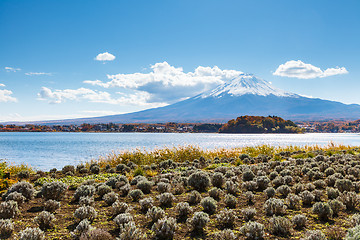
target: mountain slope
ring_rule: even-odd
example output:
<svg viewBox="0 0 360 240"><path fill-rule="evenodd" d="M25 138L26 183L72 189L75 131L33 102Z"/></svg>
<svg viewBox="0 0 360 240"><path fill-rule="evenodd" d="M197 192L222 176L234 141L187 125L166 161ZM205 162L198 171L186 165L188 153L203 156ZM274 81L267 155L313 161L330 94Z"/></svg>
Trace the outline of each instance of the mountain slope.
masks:
<svg viewBox="0 0 360 240"><path fill-rule="evenodd" d="M163 107L125 114L100 117L90 118L37 122L43 124L68 124L95 123L104 123L108 122L121 123L135 123L177 122L224 122L242 115L255 115L262 116L275 115L286 119L295 120L316 120L347 119L351 120L360 119L360 105L353 104L349 105L338 102L313 98L304 97L296 94L283 91L274 87L270 83L251 75L243 74L229 82L223 84L212 90L199 95L177 103Z"/></svg>

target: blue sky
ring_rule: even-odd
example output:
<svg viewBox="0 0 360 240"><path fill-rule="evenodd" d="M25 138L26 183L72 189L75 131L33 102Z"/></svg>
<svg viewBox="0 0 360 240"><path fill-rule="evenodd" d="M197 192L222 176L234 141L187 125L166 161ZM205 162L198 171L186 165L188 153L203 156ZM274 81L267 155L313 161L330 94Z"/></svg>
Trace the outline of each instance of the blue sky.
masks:
<svg viewBox="0 0 360 240"><path fill-rule="evenodd" d="M345 102L360 104L360 46L360 1L229 1L225 0L133 1L49 1L1 0L0 8L0 121L16 120L14 121L53 119L94 116L130 112L171 103L191 96L227 80L226 76L240 72L251 73L272 83L275 87L304 95Z"/></svg>

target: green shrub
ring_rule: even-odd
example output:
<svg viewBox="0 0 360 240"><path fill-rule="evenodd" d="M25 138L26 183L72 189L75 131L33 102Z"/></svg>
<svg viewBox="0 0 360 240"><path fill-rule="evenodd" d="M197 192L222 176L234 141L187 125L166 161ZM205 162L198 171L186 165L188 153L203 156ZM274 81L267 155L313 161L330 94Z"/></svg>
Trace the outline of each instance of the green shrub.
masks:
<svg viewBox="0 0 360 240"><path fill-rule="evenodd" d="M110 233L109 232L99 228L94 228L96 229L92 229L84 233L82 233L79 239L80 240L101 240L112 239L112 237Z"/></svg>
<svg viewBox="0 0 360 240"><path fill-rule="evenodd" d="M112 204L111 208L111 212L112 216L117 216L118 214L125 213L129 211L129 207L128 204L127 204L123 202L116 201Z"/></svg>
<svg viewBox="0 0 360 240"><path fill-rule="evenodd" d="M225 206L229 208L236 208L237 200L238 199L234 196L230 194L226 194L225 196L224 203L225 201Z"/></svg>
<svg viewBox="0 0 360 240"><path fill-rule="evenodd" d="M90 167L90 172L94 174L96 174L100 173L100 169L99 165L95 164L92 164Z"/></svg>
<svg viewBox="0 0 360 240"><path fill-rule="evenodd" d="M13 224L11 219L0 219L0 237L3 238L9 238L12 234L14 230L14 224Z"/></svg>
<svg viewBox="0 0 360 240"><path fill-rule="evenodd" d="M299 229L303 229L305 226L307 222L307 217L305 215L301 214L299 214L295 215L292 219L292 222L294 226L294 228Z"/></svg>
<svg viewBox="0 0 360 240"><path fill-rule="evenodd" d="M90 221L89 223L88 219L83 219L77 226L74 231L74 234L77 235L81 235L90 231L94 228L91 227Z"/></svg>
<svg viewBox="0 0 360 240"><path fill-rule="evenodd" d="M8 190L4 196L4 200L10 193L16 192L21 193L27 200L32 199L34 194L35 190L32 184L28 183L29 182L21 181L23 182L18 182L12 185Z"/></svg>
<svg viewBox="0 0 360 240"><path fill-rule="evenodd" d="M124 240L142 240L146 239L146 235L142 233L140 229L138 229L133 221L126 223L121 226L120 227L120 232L119 239Z"/></svg>
<svg viewBox="0 0 360 240"><path fill-rule="evenodd" d="M169 183L162 182L158 182L160 183L157 183L157 190L160 192L158 193L170 192L171 186Z"/></svg>
<svg viewBox="0 0 360 240"><path fill-rule="evenodd" d="M153 200L150 196L149 198L145 198L139 201L139 202L141 208L141 212L142 211L146 213L148 209L150 209L153 205Z"/></svg>
<svg viewBox="0 0 360 240"><path fill-rule="evenodd" d="M248 191L244 193L244 194L247 204L252 204L255 197L256 196L252 193L254 192Z"/></svg>
<svg viewBox="0 0 360 240"><path fill-rule="evenodd" d="M94 206L94 198L89 196L84 196L80 197L79 201L79 205L82 206Z"/></svg>
<svg viewBox="0 0 360 240"><path fill-rule="evenodd" d="M97 213L95 209L93 207L89 206L82 206L77 209L76 209L74 213L74 217L79 219L80 221L86 219L87 219L91 222L97 217Z"/></svg>
<svg viewBox="0 0 360 240"><path fill-rule="evenodd" d="M136 186L139 189L145 194L149 194L151 191L152 185L153 187L153 182L147 180L143 180L143 181L138 182Z"/></svg>
<svg viewBox="0 0 360 240"><path fill-rule="evenodd" d="M291 191L290 187L286 185L282 185L278 187L276 191L281 194L281 197L286 198L287 196Z"/></svg>
<svg viewBox="0 0 360 240"><path fill-rule="evenodd" d="M236 196L239 192L239 185L236 183L232 181L226 181L226 186L225 188L228 193L233 195Z"/></svg>
<svg viewBox="0 0 360 240"><path fill-rule="evenodd" d="M289 194L286 199L286 203L288 208L291 209L299 209L300 207L301 197L298 196L294 194Z"/></svg>
<svg viewBox="0 0 360 240"><path fill-rule="evenodd" d="M17 215L18 215L19 211L17 202L10 200L11 201L1 202L0 205L0 218L4 219L8 219L13 218Z"/></svg>
<svg viewBox="0 0 360 240"><path fill-rule="evenodd" d="M143 192L139 189L134 189L136 190L131 190L128 195L129 195L132 200L132 201L137 202L144 196Z"/></svg>
<svg viewBox="0 0 360 240"><path fill-rule="evenodd" d="M335 216L338 216L338 213L343 210L345 209L345 205L340 201L336 199L332 199L334 200L330 200L328 203L331 208L333 212L334 217Z"/></svg>
<svg viewBox="0 0 360 240"><path fill-rule="evenodd" d="M271 198L267 200L264 205L264 208L266 215L270 216L275 215L280 215L284 214L286 210L286 206L284 205L284 201L280 199L272 198Z"/></svg>
<svg viewBox="0 0 360 240"><path fill-rule="evenodd" d="M209 216L207 213L201 212L195 212L192 218L188 220L189 226L194 232L199 232L203 231L203 230L206 226L209 221L210 221Z"/></svg>
<svg viewBox="0 0 360 240"><path fill-rule="evenodd" d="M152 230L154 234L154 238L157 239L169 240L173 239L177 225L175 219L171 217L167 218L160 219L155 223L154 223L151 229Z"/></svg>
<svg viewBox="0 0 360 240"><path fill-rule="evenodd" d="M215 188L211 188L208 192L210 197L214 198L215 200L219 201L222 193L222 190L220 188L214 187Z"/></svg>
<svg viewBox="0 0 360 240"><path fill-rule="evenodd" d="M351 181L352 180L346 179L337 179L335 183L335 188L336 188L341 192L347 191L351 191L353 187L353 185Z"/></svg>
<svg viewBox="0 0 360 240"><path fill-rule="evenodd" d="M241 234L245 236L246 239L250 240L254 240L263 239L264 233L264 225L260 223L251 221L246 223L240 228L240 230Z"/></svg>
<svg viewBox="0 0 360 240"><path fill-rule="evenodd" d="M200 203L203 208L204 212L209 213L207 214L212 214L216 212L217 204L215 200L213 198L209 197L206 197L200 201L202 202Z"/></svg>
<svg viewBox="0 0 360 240"><path fill-rule="evenodd" d="M303 205L307 206L311 206L313 201L315 200L315 196L310 192L306 190L307 191L303 191L301 194L301 198L302 198Z"/></svg>
<svg viewBox="0 0 360 240"><path fill-rule="evenodd" d="M290 234L291 229L292 229L290 220L284 217L277 216L273 216L270 220L270 227L271 231L274 235L283 236L289 236Z"/></svg>
<svg viewBox="0 0 360 240"><path fill-rule="evenodd" d="M103 197L104 202L109 206L113 205L112 204L118 200L118 194L117 194L114 192L110 192L106 194Z"/></svg>
<svg viewBox="0 0 360 240"><path fill-rule="evenodd" d="M253 220L253 219L256 214L256 209L254 208L244 208L246 209L242 209L241 211L245 221L247 222Z"/></svg>
<svg viewBox="0 0 360 240"><path fill-rule="evenodd" d="M206 190L210 185L210 179L206 172L200 171L199 171L190 175L188 179L188 185L201 192Z"/></svg>
<svg viewBox="0 0 360 240"><path fill-rule="evenodd" d="M44 240L45 238L44 232L42 231L38 228L31 228L27 227L27 228L19 233L19 240Z"/></svg>
<svg viewBox="0 0 360 240"><path fill-rule="evenodd" d="M333 213L333 212L329 204L328 203L318 202L314 204L312 210L314 214L317 214L320 219L327 220L332 217Z"/></svg>
<svg viewBox="0 0 360 240"><path fill-rule="evenodd" d="M360 214L355 214L351 216L351 222L353 226L360 225Z"/></svg>
<svg viewBox="0 0 360 240"><path fill-rule="evenodd" d="M270 182L270 179L268 177L264 176L260 176L256 178L257 188L258 191L262 191L267 188Z"/></svg>
<svg viewBox="0 0 360 240"><path fill-rule="evenodd" d="M59 202L55 200L50 200L52 199L48 200L44 203L44 210L48 212L54 212L58 209L59 209L61 205L60 202Z"/></svg>
<svg viewBox="0 0 360 240"><path fill-rule="evenodd" d="M15 192L13 192L11 193L7 196L5 200L8 201L12 200L13 201L17 202L18 205L20 205L24 203L26 199L21 193Z"/></svg>
<svg viewBox="0 0 360 240"><path fill-rule="evenodd" d="M96 191L95 187L91 185L80 185L76 190L74 194L74 198L77 202L80 198L81 197L93 197Z"/></svg>
<svg viewBox="0 0 360 240"><path fill-rule="evenodd" d="M269 187L264 190L264 191L267 197L267 198L271 198L275 196L276 192L274 188L273 187Z"/></svg>
<svg viewBox="0 0 360 240"><path fill-rule="evenodd" d="M100 196L98 197L102 197L101 198L106 194L112 191L111 187L103 183L101 184L99 184L96 189L96 194Z"/></svg>
<svg viewBox="0 0 360 240"><path fill-rule="evenodd" d="M141 175L139 175L135 176L131 181L130 184L133 185L137 185L138 182L143 181L147 181L147 178Z"/></svg>
<svg viewBox="0 0 360 240"><path fill-rule="evenodd" d="M198 191L194 190L190 192L188 196L188 200L187 198L188 203L192 205L196 205L196 204L200 203L201 199L201 195Z"/></svg>
<svg viewBox="0 0 360 240"><path fill-rule="evenodd" d="M247 169L249 170L245 170L242 175L242 180L245 181L250 181L254 179L255 177L255 175L251 170Z"/></svg>
<svg viewBox="0 0 360 240"><path fill-rule="evenodd" d="M42 186L41 191L42 196L47 200L51 199L54 200L61 200L64 195L65 195L67 187L64 183L60 182L53 182L49 183L46 183Z"/></svg>
<svg viewBox="0 0 360 240"><path fill-rule="evenodd" d="M327 239L324 233L323 233L319 230L311 230L313 231L308 231L306 234L305 240L327 240Z"/></svg>
<svg viewBox="0 0 360 240"><path fill-rule="evenodd" d="M233 231L230 229L227 229L223 230L212 235L211 238L211 239L220 240L236 240L237 238Z"/></svg>
<svg viewBox="0 0 360 240"><path fill-rule="evenodd" d="M163 193L158 196L158 199L160 203L160 206L165 207L170 207L174 204L173 203L175 200L176 199L172 193L166 193L168 192L164 193Z"/></svg>
<svg viewBox="0 0 360 240"><path fill-rule="evenodd" d="M54 215L49 212L45 211L42 211L41 213L34 218L34 222L38 225L40 229L45 230L51 228L52 228L52 222L55 218Z"/></svg>
<svg viewBox="0 0 360 240"><path fill-rule="evenodd" d="M133 221L133 218L131 214L127 213L123 213L118 215L113 219L113 220L117 226L119 228L125 224L126 224Z"/></svg>
<svg viewBox="0 0 360 240"><path fill-rule="evenodd" d="M327 195L329 199L336 199L340 194L338 190L331 187L329 187L325 190L327 191Z"/></svg>
<svg viewBox="0 0 360 240"><path fill-rule="evenodd" d="M358 195L354 192L345 192L341 194L339 198L346 207L347 210L353 210L358 207L359 203L360 203L360 199Z"/></svg>
<svg viewBox="0 0 360 240"><path fill-rule="evenodd" d="M159 207L154 206L148 210L146 214L146 217L150 219L151 221L151 223L153 223L164 217L165 217L165 213L163 209Z"/></svg>
<svg viewBox="0 0 360 240"><path fill-rule="evenodd" d="M211 181L212 179L212 184L213 186L218 188L222 188L225 182L225 179L222 173L220 172L215 172L213 175Z"/></svg>
<svg viewBox="0 0 360 240"><path fill-rule="evenodd" d="M187 219L191 212L192 212L192 208L190 206L187 202L181 202L176 205L175 212L177 213L177 217L180 219Z"/></svg>
<svg viewBox="0 0 360 240"><path fill-rule="evenodd" d="M224 228L232 228L236 220L237 219L236 214L234 210L229 210L226 208L225 208L217 214L216 217L219 226L220 226Z"/></svg>

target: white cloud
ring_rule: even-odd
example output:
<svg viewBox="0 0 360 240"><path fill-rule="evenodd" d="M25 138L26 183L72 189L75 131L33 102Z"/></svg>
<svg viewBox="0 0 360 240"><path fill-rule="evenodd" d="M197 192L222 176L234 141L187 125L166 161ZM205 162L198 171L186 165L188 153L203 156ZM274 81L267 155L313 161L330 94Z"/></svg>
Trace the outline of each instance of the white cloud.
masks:
<svg viewBox="0 0 360 240"><path fill-rule="evenodd" d="M16 98L11 96L13 93L12 91L4 89L5 90L0 90L0 103L3 102L17 102L17 99Z"/></svg>
<svg viewBox="0 0 360 240"><path fill-rule="evenodd" d="M21 120L22 116L20 114L16 113L9 113L11 114L3 115L0 117L0 122L15 121L17 121Z"/></svg>
<svg viewBox="0 0 360 240"><path fill-rule="evenodd" d="M5 87L6 85L5 84L1 84L0 82L0 87Z"/></svg>
<svg viewBox="0 0 360 240"><path fill-rule="evenodd" d="M1 115L0 118L0 123L5 122L15 122L36 121L45 121L54 120L71 119L80 118L95 117L108 115L123 114L128 112L101 111L93 111L89 110L91 111L81 111L77 113L71 114L65 114L59 115L61 114L49 115L39 115L39 114L32 116L23 116L17 113L12 113L5 115Z"/></svg>
<svg viewBox="0 0 360 240"><path fill-rule="evenodd" d="M41 75L46 75L51 76L52 74L53 73L39 72L28 72L24 74L30 76L36 75L38 76Z"/></svg>
<svg viewBox="0 0 360 240"><path fill-rule="evenodd" d="M96 56L95 60L100 61L112 61L116 58L113 54L106 52L102 53L101 53Z"/></svg>
<svg viewBox="0 0 360 240"><path fill-rule="evenodd" d="M62 103L66 101L67 100L74 100L87 99L91 101L98 101L102 99L105 99L109 97L109 94L105 92L99 92L84 88L74 89L56 90L52 91L52 90L46 87L42 87L41 91L38 94L39 99L44 100L48 100L49 103Z"/></svg>
<svg viewBox="0 0 360 240"><path fill-rule="evenodd" d="M324 76L330 76L343 74L347 74L348 72L345 67L340 67L342 68L337 67L335 68L329 68L324 71Z"/></svg>
<svg viewBox="0 0 360 240"><path fill-rule="evenodd" d="M17 113L11 113L9 114L0 116L0 123L3 122L16 122L35 121L41 121L54 120L71 119L89 117L94 117L97 115L87 114L81 114L81 113L65 115L40 115L38 114L34 116L23 116Z"/></svg>
<svg viewBox="0 0 360 240"><path fill-rule="evenodd" d="M166 61L161 63L157 63L151 66L152 71L149 73L140 73L124 74L106 75L110 81L104 82L97 80L92 81L88 80L83 82L95 86L100 86L106 88L115 87L143 91L149 93L150 97L149 101L154 102L172 102L189 97L193 96L210 89L244 73L234 70L222 70L216 66L212 67L204 67L200 66L196 68L194 72L185 73L181 67L177 68L168 64Z"/></svg>
<svg viewBox="0 0 360 240"><path fill-rule="evenodd" d="M5 70L8 72L16 72L22 70L20 68L6 67L5 66Z"/></svg>
<svg viewBox="0 0 360 240"><path fill-rule="evenodd" d="M323 71L318 67L312 66L314 65L304 63L300 60L294 61L296 60L290 60L292 61L288 61L284 64L279 65L279 66L273 74L273 75L287 77L292 77L302 79L320 78L327 77L335 75L343 74L347 74L349 72L343 67L329 68Z"/></svg>
<svg viewBox="0 0 360 240"><path fill-rule="evenodd" d="M89 115L86 116L101 116L110 115L123 114L127 112L118 112L114 111L98 110L85 110L81 112Z"/></svg>
<svg viewBox="0 0 360 240"><path fill-rule="evenodd" d="M129 94L117 93L122 95L119 97L113 98L110 93L102 91L98 91L85 88L74 89L56 90L52 90L46 87L42 87L41 91L38 94L39 100L45 100L52 104L56 104L65 102L68 100L76 101L87 100L90 102L104 103L111 104L130 105L143 106L154 107L167 105L164 103L148 103L148 99L150 98L149 94L145 92L137 91L133 94Z"/></svg>

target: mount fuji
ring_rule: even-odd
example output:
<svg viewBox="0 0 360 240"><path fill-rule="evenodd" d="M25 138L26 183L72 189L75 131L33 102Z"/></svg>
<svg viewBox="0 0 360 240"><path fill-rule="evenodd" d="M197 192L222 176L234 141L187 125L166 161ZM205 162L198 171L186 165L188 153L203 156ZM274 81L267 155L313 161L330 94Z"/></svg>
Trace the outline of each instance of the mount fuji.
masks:
<svg viewBox="0 0 360 240"><path fill-rule="evenodd" d="M248 74L242 74L233 79L220 85L214 89L182 101L162 107L149 109L137 112L124 114L100 117L88 118L42 122L40 123L56 124L104 123L110 122L117 123L147 123L170 122L224 122L242 115L256 115L263 116L274 115L279 116L285 119L296 120L351 120L360 119L360 105L354 104L344 104L339 102L307 97L292 93L273 87L269 82Z"/></svg>

